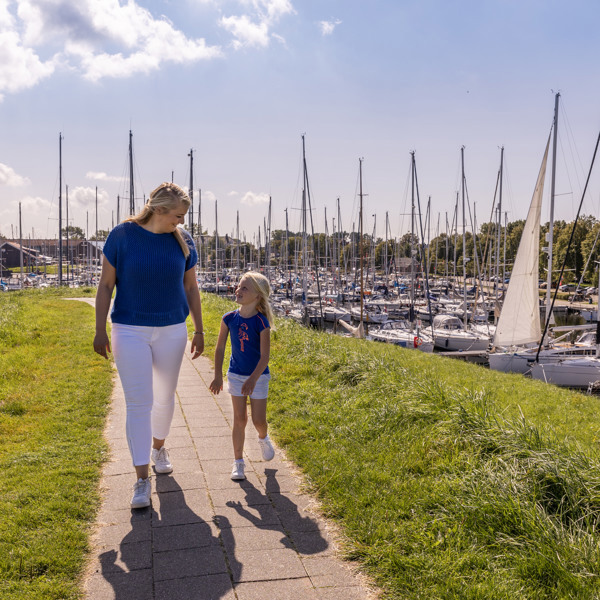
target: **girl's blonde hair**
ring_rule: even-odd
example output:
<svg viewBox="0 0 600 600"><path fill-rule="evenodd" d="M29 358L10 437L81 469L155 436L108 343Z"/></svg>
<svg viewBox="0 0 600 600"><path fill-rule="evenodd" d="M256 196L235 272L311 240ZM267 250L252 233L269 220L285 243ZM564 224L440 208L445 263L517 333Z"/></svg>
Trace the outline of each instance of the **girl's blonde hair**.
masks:
<svg viewBox="0 0 600 600"><path fill-rule="evenodd" d="M184 205L187 212L191 203L188 195L181 187L174 183L164 182L152 191L148 200L140 212L136 215L128 217L123 221L132 221L140 225L148 224L154 213L162 213L176 208L180 203ZM180 229L176 228L173 234L177 240L186 259L190 253L190 248L186 242Z"/></svg>
<svg viewBox="0 0 600 600"><path fill-rule="evenodd" d="M254 271L250 271L243 274L242 279L250 280L255 292L259 295L259 300L256 306L258 311L265 315L272 329L274 328L274 321L272 309L269 301L269 297L271 293L271 287L267 278L259 272Z"/></svg>

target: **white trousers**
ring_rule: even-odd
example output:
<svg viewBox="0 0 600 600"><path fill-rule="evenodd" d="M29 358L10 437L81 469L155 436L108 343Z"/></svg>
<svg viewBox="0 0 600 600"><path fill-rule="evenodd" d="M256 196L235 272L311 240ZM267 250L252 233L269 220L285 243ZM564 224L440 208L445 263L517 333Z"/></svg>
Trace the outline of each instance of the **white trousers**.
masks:
<svg viewBox="0 0 600 600"><path fill-rule="evenodd" d="M126 435L134 467L149 464L153 437L164 440L169 432L174 411L175 391L187 340L187 329L185 323L161 327L148 327L127 325L112 323L112 350L125 395L126 407Z"/></svg>

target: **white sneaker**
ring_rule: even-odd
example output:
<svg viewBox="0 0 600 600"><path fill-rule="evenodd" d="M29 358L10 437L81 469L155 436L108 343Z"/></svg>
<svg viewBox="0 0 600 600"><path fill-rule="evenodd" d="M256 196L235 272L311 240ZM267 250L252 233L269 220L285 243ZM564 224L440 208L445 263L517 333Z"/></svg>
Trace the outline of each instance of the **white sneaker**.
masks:
<svg viewBox="0 0 600 600"><path fill-rule="evenodd" d="M133 496L131 502L131 508L142 508L150 506L151 487L150 478L144 479L140 478L133 486Z"/></svg>
<svg viewBox="0 0 600 600"><path fill-rule="evenodd" d="M260 446L263 460L268 461L272 460L275 455L275 451L270 440L268 434L264 439L258 438L258 442Z"/></svg>
<svg viewBox="0 0 600 600"><path fill-rule="evenodd" d="M167 450L164 446L157 450L158 449L152 448L152 459L155 464L155 472L161 474L170 473L173 471L173 467L170 461L169 455Z"/></svg>
<svg viewBox="0 0 600 600"><path fill-rule="evenodd" d="M232 469L231 478L233 480L242 480L246 479L244 472L245 468L245 464L243 460L239 461L234 461Z"/></svg>

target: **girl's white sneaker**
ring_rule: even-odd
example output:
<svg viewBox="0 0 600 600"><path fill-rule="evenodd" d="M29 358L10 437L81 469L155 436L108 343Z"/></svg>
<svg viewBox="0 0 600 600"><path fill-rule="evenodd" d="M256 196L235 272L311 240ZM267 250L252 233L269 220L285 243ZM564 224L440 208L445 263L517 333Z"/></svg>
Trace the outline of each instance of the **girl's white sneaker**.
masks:
<svg viewBox="0 0 600 600"><path fill-rule="evenodd" d="M246 479L244 472L245 468L245 464L243 460L239 461L234 461L232 469L231 478L233 480L242 480Z"/></svg>
<svg viewBox="0 0 600 600"><path fill-rule="evenodd" d="M258 438L258 441L261 449L262 455L263 460L268 461L272 460L275 456L275 452L271 442L268 435L264 439Z"/></svg>

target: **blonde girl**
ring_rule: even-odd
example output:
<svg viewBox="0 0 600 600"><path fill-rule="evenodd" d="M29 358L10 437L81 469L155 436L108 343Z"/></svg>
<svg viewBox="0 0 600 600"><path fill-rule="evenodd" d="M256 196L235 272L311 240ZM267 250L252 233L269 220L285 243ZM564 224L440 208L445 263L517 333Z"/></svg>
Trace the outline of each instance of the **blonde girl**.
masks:
<svg viewBox="0 0 600 600"><path fill-rule="evenodd" d="M232 480L245 480L243 454L247 421L247 398L250 398L252 422L258 433L258 440L264 460L268 461L273 459L275 453L268 435L268 427L266 417L266 408L270 375L268 366L270 355L270 333L273 316L269 301L271 289L267 278L256 272L248 272L242 277L235 291L235 298L240 307L223 315L215 353L215 375L209 389L217 395L223 388L223 366L224 354L228 336L231 337L231 357L227 374L228 390L232 398L234 417L232 439L235 458L231 475Z"/></svg>

